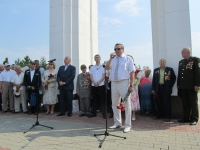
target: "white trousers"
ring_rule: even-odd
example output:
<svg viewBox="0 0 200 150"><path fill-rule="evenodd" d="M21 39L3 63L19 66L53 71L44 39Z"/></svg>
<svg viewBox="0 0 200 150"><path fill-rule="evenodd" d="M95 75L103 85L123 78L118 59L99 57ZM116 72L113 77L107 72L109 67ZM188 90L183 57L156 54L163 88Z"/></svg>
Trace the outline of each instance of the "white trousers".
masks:
<svg viewBox="0 0 200 150"><path fill-rule="evenodd" d="M114 125L116 126L120 125L121 127L122 125L121 110L119 109L117 109L117 107L120 103L121 101L121 97L123 100L126 95L128 91L129 84L129 80L123 80L123 81L118 83L114 82L112 82L111 87L112 85L111 91L112 89L112 107L114 114ZM125 125L124 123L125 127L126 128L131 128L131 104L130 97L129 95L127 102L125 102Z"/></svg>
<svg viewBox="0 0 200 150"><path fill-rule="evenodd" d="M15 105L15 112L20 112L20 102L22 104L23 112L26 112L27 110L27 105L26 94L26 90L24 89L22 90L20 90L20 96L19 97L15 97L14 95Z"/></svg>

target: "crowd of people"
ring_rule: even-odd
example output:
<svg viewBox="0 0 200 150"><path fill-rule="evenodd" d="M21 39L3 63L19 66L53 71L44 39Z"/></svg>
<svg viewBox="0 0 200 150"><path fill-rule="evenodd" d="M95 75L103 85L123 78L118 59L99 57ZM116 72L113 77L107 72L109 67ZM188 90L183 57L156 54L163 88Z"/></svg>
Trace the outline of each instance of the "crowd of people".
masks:
<svg viewBox="0 0 200 150"><path fill-rule="evenodd" d="M146 66L142 71L135 65L133 57L124 53L124 44L117 43L114 47L114 52L110 54L110 58L106 64L101 64L101 58L98 54L94 56L95 64L89 66L89 69L87 73L87 66L83 64L80 67L81 73L77 75L76 90L76 94L79 98L81 112L79 116L86 116L89 118L96 117L97 113L97 110L100 110L104 119L108 111L110 113L109 118L114 118L114 124L109 128L114 129L122 126L122 121L121 112L125 110L125 127L124 132L129 132L132 126L131 122L136 119L135 111L139 111L141 115L145 115L154 114L154 119L159 119L163 118L167 123L171 118L171 99L172 89L176 80L176 76L173 68L166 66L166 59L162 58L159 61L159 67L154 69L153 74L151 74L151 70ZM49 61L48 65L45 69L39 66L39 60L30 61L30 66L26 69L16 66L11 68L10 64L0 65L0 109L4 113L10 111L14 113L18 113L22 111L29 114L37 114L37 109L42 103L47 115L53 115L56 103L59 103L59 114L56 116L63 116L67 114L70 118L73 114L73 108L72 104L74 87L74 81L76 74L76 67L71 64L71 58L67 56L64 59L64 65L57 70L56 69L55 59ZM197 93L200 86L200 63L198 58L191 56L191 49L188 47L184 47L181 52L183 59L179 63L177 82L178 95L181 97L183 105L184 114L184 118L177 121L182 122L190 122L190 125L196 125L199 118Z"/></svg>

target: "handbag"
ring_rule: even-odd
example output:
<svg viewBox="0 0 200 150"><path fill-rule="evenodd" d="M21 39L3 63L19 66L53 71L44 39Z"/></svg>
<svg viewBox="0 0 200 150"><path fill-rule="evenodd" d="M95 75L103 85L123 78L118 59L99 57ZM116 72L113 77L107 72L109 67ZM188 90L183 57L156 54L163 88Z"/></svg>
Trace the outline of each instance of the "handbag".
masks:
<svg viewBox="0 0 200 150"><path fill-rule="evenodd" d="M30 99L30 105L31 107L36 106L36 93L32 93Z"/></svg>

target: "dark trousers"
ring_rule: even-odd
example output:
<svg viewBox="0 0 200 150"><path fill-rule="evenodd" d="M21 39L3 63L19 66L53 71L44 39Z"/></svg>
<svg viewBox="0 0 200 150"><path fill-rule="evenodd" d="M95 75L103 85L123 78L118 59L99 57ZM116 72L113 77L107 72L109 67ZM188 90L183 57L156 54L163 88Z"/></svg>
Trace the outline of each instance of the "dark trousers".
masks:
<svg viewBox="0 0 200 150"><path fill-rule="evenodd" d="M194 121L198 122L199 116L198 103L197 92L192 89L179 89L180 95L182 99L183 108L184 114L184 119L189 120L192 122Z"/></svg>
<svg viewBox="0 0 200 150"><path fill-rule="evenodd" d="M37 108L38 106L38 111L39 113L39 108L40 104L39 95L37 92L37 91L28 90L28 94L29 100L28 99L29 105L31 100L31 95L32 93L36 93L36 106L31 106L30 109L31 113L36 113L37 112Z"/></svg>
<svg viewBox="0 0 200 150"><path fill-rule="evenodd" d="M168 94L164 91L166 91L165 88L165 86L163 85L159 85L158 94L158 96L156 100L157 104L158 111L157 116L158 118L159 116L159 118L164 116L166 118L171 119L171 94Z"/></svg>
<svg viewBox="0 0 200 150"><path fill-rule="evenodd" d="M93 107L92 112L95 116L96 115L97 107L97 100L99 95L99 99L101 106L102 114L105 115L105 86L103 85L104 86L100 86L96 87L92 86L92 98L93 96L92 103Z"/></svg>
<svg viewBox="0 0 200 150"><path fill-rule="evenodd" d="M109 89L107 89L107 111L112 114L113 114L112 105L111 92L111 82L109 82L108 85Z"/></svg>
<svg viewBox="0 0 200 150"><path fill-rule="evenodd" d="M0 92L0 110L2 110L2 94Z"/></svg>
<svg viewBox="0 0 200 150"><path fill-rule="evenodd" d="M64 89L60 90L60 103L59 101L60 105L60 113L65 114L66 112L66 107L67 105L68 114L72 114L72 106L73 92L72 90L62 90Z"/></svg>

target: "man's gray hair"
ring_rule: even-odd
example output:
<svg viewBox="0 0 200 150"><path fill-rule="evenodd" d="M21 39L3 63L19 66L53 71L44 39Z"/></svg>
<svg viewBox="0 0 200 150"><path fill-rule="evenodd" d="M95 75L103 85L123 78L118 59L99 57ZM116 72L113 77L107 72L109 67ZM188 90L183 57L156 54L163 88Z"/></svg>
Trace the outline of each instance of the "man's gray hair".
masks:
<svg viewBox="0 0 200 150"><path fill-rule="evenodd" d="M166 59L165 58L161 58L160 60L159 58L159 64L161 61L165 61L166 63Z"/></svg>
<svg viewBox="0 0 200 150"><path fill-rule="evenodd" d="M189 52L190 52L191 55L191 48L187 46L185 47L181 50L185 50Z"/></svg>

